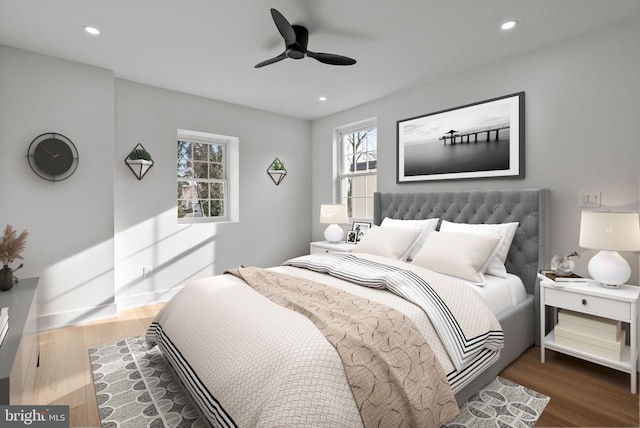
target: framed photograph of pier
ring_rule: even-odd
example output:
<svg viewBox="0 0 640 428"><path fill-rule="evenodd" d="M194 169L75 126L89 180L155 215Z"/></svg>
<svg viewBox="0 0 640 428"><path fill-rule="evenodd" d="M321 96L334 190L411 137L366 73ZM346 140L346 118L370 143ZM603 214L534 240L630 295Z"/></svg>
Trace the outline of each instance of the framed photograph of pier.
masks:
<svg viewBox="0 0 640 428"><path fill-rule="evenodd" d="M422 181L504 177L524 178L524 108L525 92L513 94L412 118L397 121L397 183Z"/></svg>

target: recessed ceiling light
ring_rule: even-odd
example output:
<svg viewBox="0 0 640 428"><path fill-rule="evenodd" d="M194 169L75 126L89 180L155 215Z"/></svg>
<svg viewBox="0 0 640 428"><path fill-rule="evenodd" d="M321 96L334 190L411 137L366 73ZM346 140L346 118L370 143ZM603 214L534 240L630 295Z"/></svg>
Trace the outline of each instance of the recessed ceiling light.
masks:
<svg viewBox="0 0 640 428"><path fill-rule="evenodd" d="M516 20L510 20L505 22L501 25L501 29L504 30L508 30L512 29L518 25L518 21Z"/></svg>
<svg viewBox="0 0 640 428"><path fill-rule="evenodd" d="M323 102L327 100L327 97L325 96L321 96L317 99L322 102Z"/></svg>
<svg viewBox="0 0 640 428"><path fill-rule="evenodd" d="M85 26L84 29L86 32L90 34L95 36L100 35L101 31L97 28L92 26Z"/></svg>

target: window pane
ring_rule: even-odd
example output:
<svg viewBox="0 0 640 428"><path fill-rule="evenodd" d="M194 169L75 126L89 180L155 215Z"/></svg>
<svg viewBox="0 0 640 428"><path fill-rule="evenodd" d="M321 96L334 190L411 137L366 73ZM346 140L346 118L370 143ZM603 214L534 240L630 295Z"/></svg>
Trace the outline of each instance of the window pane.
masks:
<svg viewBox="0 0 640 428"><path fill-rule="evenodd" d="M178 162L178 177L181 178L193 178L193 169L192 162L188 160L184 159L179 159Z"/></svg>
<svg viewBox="0 0 640 428"><path fill-rule="evenodd" d="M342 173L363 172L377 167L377 162L375 162L377 158L377 143L376 128L367 130L363 130L343 135L342 138Z"/></svg>
<svg viewBox="0 0 640 428"><path fill-rule="evenodd" d="M353 177L351 181L351 196L360 198L366 196L366 177Z"/></svg>
<svg viewBox="0 0 640 428"><path fill-rule="evenodd" d="M364 218L373 218L373 198L367 198L366 201L366 214Z"/></svg>
<svg viewBox="0 0 640 428"><path fill-rule="evenodd" d="M187 141L183 141L179 140L177 148L177 170L179 178L193 177L193 173L191 160L191 143Z"/></svg>
<svg viewBox="0 0 640 428"><path fill-rule="evenodd" d="M183 198L182 194L183 194L182 188L183 184L183 182L179 181L177 183L177 195L178 199L182 199Z"/></svg>
<svg viewBox="0 0 640 428"><path fill-rule="evenodd" d="M219 200L213 200L215 201L211 201L211 216L224 216L224 205L223 201Z"/></svg>
<svg viewBox="0 0 640 428"><path fill-rule="evenodd" d="M352 155L348 155L350 156L345 156L343 164L343 169L342 173L345 173L354 172L353 166L355 161L355 160Z"/></svg>
<svg viewBox="0 0 640 428"><path fill-rule="evenodd" d="M178 207L178 218L183 218L187 216L187 202L183 200L178 200L177 209Z"/></svg>
<svg viewBox="0 0 640 428"><path fill-rule="evenodd" d="M197 188L198 198L201 199L208 199L209 195L209 184L207 183L203 183L199 182L198 184L197 182Z"/></svg>
<svg viewBox="0 0 640 428"><path fill-rule="evenodd" d="M200 207L200 203L197 199L195 200L178 200L178 217L185 218L202 217L202 211Z"/></svg>
<svg viewBox="0 0 640 428"><path fill-rule="evenodd" d="M344 143L345 154L352 155L354 152L354 148L353 139L354 139L353 135L348 135L346 136L345 137L345 145Z"/></svg>
<svg viewBox="0 0 640 428"><path fill-rule="evenodd" d="M193 178L204 179L205 179L209 178L209 164L206 162L200 162L196 161L194 162L193 163Z"/></svg>
<svg viewBox="0 0 640 428"><path fill-rule="evenodd" d="M364 198L354 198L353 201L353 213L354 211L353 217L358 218L367 218L366 205L366 199Z"/></svg>
<svg viewBox="0 0 640 428"><path fill-rule="evenodd" d="M377 187L377 176L375 175L368 175L370 176L366 176L366 196L370 198L373 198L373 193L376 191Z"/></svg>
<svg viewBox="0 0 640 428"><path fill-rule="evenodd" d="M201 210L201 214L200 217L210 217L209 200L199 200L199 205Z"/></svg>
<svg viewBox="0 0 640 428"><path fill-rule="evenodd" d="M190 146L191 148L191 143L187 141L179 140L178 139L177 152L177 156L178 160L185 159L190 159L191 157Z"/></svg>
<svg viewBox="0 0 640 428"><path fill-rule="evenodd" d="M215 179L223 179L224 177L224 171L223 164L217 163L213 163L211 164L210 165L210 178Z"/></svg>
<svg viewBox="0 0 640 428"><path fill-rule="evenodd" d="M375 130L373 130L368 139L368 145L367 150L370 152L376 151L377 149L377 140L375 132Z"/></svg>
<svg viewBox="0 0 640 428"><path fill-rule="evenodd" d="M213 162L217 162L219 163L223 162L224 158L224 147L223 145L219 145L215 144L217 145L211 145L211 156L210 160Z"/></svg>
<svg viewBox="0 0 640 428"><path fill-rule="evenodd" d="M368 158L369 164L368 162L368 167L370 170L377 169L377 152L375 151L368 153Z"/></svg>
<svg viewBox="0 0 640 428"><path fill-rule="evenodd" d="M208 159L208 154L209 146L208 144L198 143L193 143L193 160L207 161Z"/></svg>
<svg viewBox="0 0 640 428"><path fill-rule="evenodd" d="M212 183L211 186L211 193L210 198L213 199L223 199L224 195L224 184L222 183Z"/></svg>
<svg viewBox="0 0 640 428"><path fill-rule="evenodd" d="M179 196L181 196L181 199L190 200L194 200L198 199L197 188L195 182L183 181L178 181L179 185L181 188L181 192L179 192Z"/></svg>

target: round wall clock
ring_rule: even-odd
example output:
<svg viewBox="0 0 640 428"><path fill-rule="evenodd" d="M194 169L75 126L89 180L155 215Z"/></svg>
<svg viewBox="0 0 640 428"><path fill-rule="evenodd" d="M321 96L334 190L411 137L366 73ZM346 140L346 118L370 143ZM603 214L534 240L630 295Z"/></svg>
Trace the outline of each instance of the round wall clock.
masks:
<svg viewBox="0 0 640 428"><path fill-rule="evenodd" d="M71 176L77 168L79 162L78 151L72 141L63 135L51 132L42 134L35 138L31 143L28 150L28 161L30 166L35 173L42 178L51 181L61 181Z"/></svg>

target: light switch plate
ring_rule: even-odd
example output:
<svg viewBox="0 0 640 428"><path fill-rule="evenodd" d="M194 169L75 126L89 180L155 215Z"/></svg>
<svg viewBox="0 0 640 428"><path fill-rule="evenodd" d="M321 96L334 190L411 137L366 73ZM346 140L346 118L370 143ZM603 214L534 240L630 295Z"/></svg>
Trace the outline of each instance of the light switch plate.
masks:
<svg viewBox="0 0 640 428"><path fill-rule="evenodd" d="M601 206L601 191L579 191L579 207L584 208L597 208Z"/></svg>

